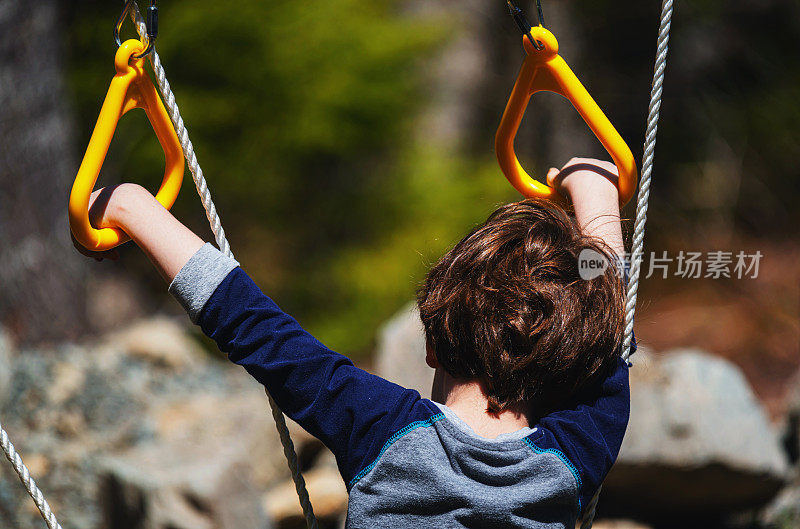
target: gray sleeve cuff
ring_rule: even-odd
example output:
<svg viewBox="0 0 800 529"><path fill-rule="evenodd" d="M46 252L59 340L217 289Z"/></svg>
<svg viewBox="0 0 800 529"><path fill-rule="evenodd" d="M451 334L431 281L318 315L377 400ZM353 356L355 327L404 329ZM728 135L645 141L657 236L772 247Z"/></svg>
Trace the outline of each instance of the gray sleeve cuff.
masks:
<svg viewBox="0 0 800 529"><path fill-rule="evenodd" d="M219 285L239 264L236 260L223 254L210 243L205 243L189 260L176 275L169 287L169 291L178 301L188 313L192 322L197 323L200 313L208 300Z"/></svg>

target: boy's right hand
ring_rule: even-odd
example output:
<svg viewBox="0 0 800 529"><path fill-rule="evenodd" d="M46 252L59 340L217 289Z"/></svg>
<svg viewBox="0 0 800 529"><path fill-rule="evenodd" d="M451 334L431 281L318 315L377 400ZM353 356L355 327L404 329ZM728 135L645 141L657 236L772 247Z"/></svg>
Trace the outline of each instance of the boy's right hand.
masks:
<svg viewBox="0 0 800 529"><path fill-rule="evenodd" d="M585 194L592 195L598 192L609 194L613 188L616 193L618 184L618 170L614 163L607 161L589 158L581 158L573 157L561 169L551 168L547 174L547 183L552 187L557 188L559 192L567 196L574 202L576 195ZM589 192L583 192L588 188Z"/></svg>
<svg viewBox="0 0 800 529"><path fill-rule="evenodd" d="M576 220L584 234L600 239L620 256L624 258L624 246L620 220L619 197L617 186L618 174L616 166L611 162L587 158L573 158L561 169L551 168L547 176L547 182L571 200Z"/></svg>

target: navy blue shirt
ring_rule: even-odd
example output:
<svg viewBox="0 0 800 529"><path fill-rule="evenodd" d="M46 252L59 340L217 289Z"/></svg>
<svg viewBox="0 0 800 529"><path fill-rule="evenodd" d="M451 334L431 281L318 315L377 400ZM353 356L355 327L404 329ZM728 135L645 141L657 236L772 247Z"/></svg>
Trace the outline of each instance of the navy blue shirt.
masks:
<svg viewBox="0 0 800 529"><path fill-rule="evenodd" d="M609 376L582 394L570 408L547 414L536 425L489 440L478 435L447 407L354 366L348 358L325 347L263 293L234 261L207 244L196 253L175 278L169 288L206 335L215 340L221 350L267 388L284 413L320 440L333 452L350 494L347 527L467 527L572 528L585 505L599 487L618 455L629 416L628 365L620 358Z"/></svg>

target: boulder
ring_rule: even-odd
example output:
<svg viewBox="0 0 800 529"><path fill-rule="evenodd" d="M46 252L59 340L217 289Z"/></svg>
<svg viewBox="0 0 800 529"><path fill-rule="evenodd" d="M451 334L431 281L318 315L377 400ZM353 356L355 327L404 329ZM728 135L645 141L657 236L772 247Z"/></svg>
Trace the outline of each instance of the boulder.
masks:
<svg viewBox="0 0 800 529"><path fill-rule="evenodd" d="M404 387L415 389L424 397L429 398L433 381L434 371L425 362L426 351L424 331L415 302L410 303L397 313L379 330L375 361L376 374Z"/></svg>
<svg viewBox="0 0 800 529"><path fill-rule="evenodd" d="M153 405L147 415L153 432L153 439L120 454L104 458L100 489L104 528L119 528L127 519L130 529L162 529L198 527L212 529L266 528L270 519L262 507L262 496L265 489L288 480L288 470L265 395L254 386L254 390L222 395L214 393L195 393L188 397ZM301 450L308 439L307 435L294 438ZM296 434L299 429L294 423L290 427ZM311 470L309 478L311 483L316 483Z"/></svg>
<svg viewBox="0 0 800 529"><path fill-rule="evenodd" d="M9 386L11 371L11 365L12 349L10 341L7 336L4 329L0 326L0 402L3 399Z"/></svg>
<svg viewBox="0 0 800 529"><path fill-rule="evenodd" d="M117 458L107 462L99 484L99 501L103 515L101 527L137 529L188 529L192 528L213 529L264 529L269 523L260 505L256 489L249 477L249 466L229 451L223 450L207 453L194 447L177 446L170 449L162 445L148 450L140 450L126 458ZM205 461L199 466L197 460Z"/></svg>
<svg viewBox="0 0 800 529"><path fill-rule="evenodd" d="M149 443L142 443L149 451L149 445L164 445L168 449L172 447L195 447L199 450L213 453L221 442L227 447L226 451L234 453L228 458L236 457L248 463L254 483L262 490L275 484L289 476L289 472L282 449L279 437L268 406L267 399L260 386L254 383L250 387L224 393L196 392L181 398L154 403L147 414L147 419L152 429L153 437ZM294 440L298 450L303 447L305 438L298 439L295 433ZM302 430L289 420L290 431ZM205 458L201 457L195 460L200 467L204 464Z"/></svg>
<svg viewBox="0 0 800 529"><path fill-rule="evenodd" d="M326 450L317 461L316 466L303 474L316 517L324 527L338 527L341 521L346 515L349 496L342 478L337 468L333 454ZM264 508L278 528L295 528L302 529L306 527L301 507L299 503L294 483L290 478L268 491L263 500Z"/></svg>
<svg viewBox="0 0 800 529"><path fill-rule="evenodd" d="M0 394L1 420L64 527L215 527L266 527L266 518L261 506L263 493L289 476L279 440L262 387L235 365L217 360L200 349L180 322L155 319L82 345L66 344L50 349L22 350L12 356L8 369L0 340L0 378L8 384ZM6 468L0 468L0 525L22 529L40 528L42 521L21 485ZM136 505L147 505L146 526L138 525ZM103 521L121 521L110 526ZM302 438L298 448L306 448ZM235 499L227 494L236 490Z"/></svg>
<svg viewBox="0 0 800 529"><path fill-rule="evenodd" d="M779 439L740 370L730 362L698 350L673 350L658 358L639 353L631 373L631 418L618 461L606 480L601 501L603 511L661 520L684 517L695 519L724 517L729 514L762 506L775 496L787 479L788 466Z"/></svg>
<svg viewBox="0 0 800 529"><path fill-rule="evenodd" d="M193 340L187 332L188 319L183 317L179 320L162 316L158 316L138 321L120 331L108 334L101 345L134 357L143 357L156 366L174 369L185 369L203 357L202 351L197 341Z"/></svg>
<svg viewBox="0 0 800 529"><path fill-rule="evenodd" d="M244 396L240 399L204 395L168 406L154 414L159 434L156 440L136 447L118 455L106 457L101 464L99 495L104 527L138 529L264 529L270 525L261 505L261 492L254 482L251 469L257 465L264 451L276 451L276 446L265 447L263 440L268 432L263 410L264 402Z"/></svg>

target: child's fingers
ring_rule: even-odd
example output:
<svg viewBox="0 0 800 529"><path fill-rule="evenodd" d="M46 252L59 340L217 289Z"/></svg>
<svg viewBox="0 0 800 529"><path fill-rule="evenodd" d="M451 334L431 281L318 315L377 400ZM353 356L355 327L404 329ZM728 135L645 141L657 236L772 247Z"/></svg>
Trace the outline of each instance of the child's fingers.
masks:
<svg viewBox="0 0 800 529"><path fill-rule="evenodd" d="M557 178L560 172L558 168L551 167L548 171L546 175L546 181L548 185L552 187L557 185Z"/></svg>
<svg viewBox="0 0 800 529"><path fill-rule="evenodd" d="M119 255L117 250L113 249L106 251L98 252L87 249L74 238L72 234L72 242L74 247L80 254L94 259L99 262L105 259L115 261L119 260Z"/></svg>
<svg viewBox="0 0 800 529"><path fill-rule="evenodd" d="M582 158L574 157L568 161L562 169L562 171L579 166L587 169L596 168L602 171L609 172L617 175L617 168L615 164L609 161L590 158Z"/></svg>
<svg viewBox="0 0 800 529"><path fill-rule="evenodd" d="M112 261L119 261L119 255L116 249L106 251L100 252L90 252L91 256L98 262L105 260L103 259L108 259Z"/></svg>

